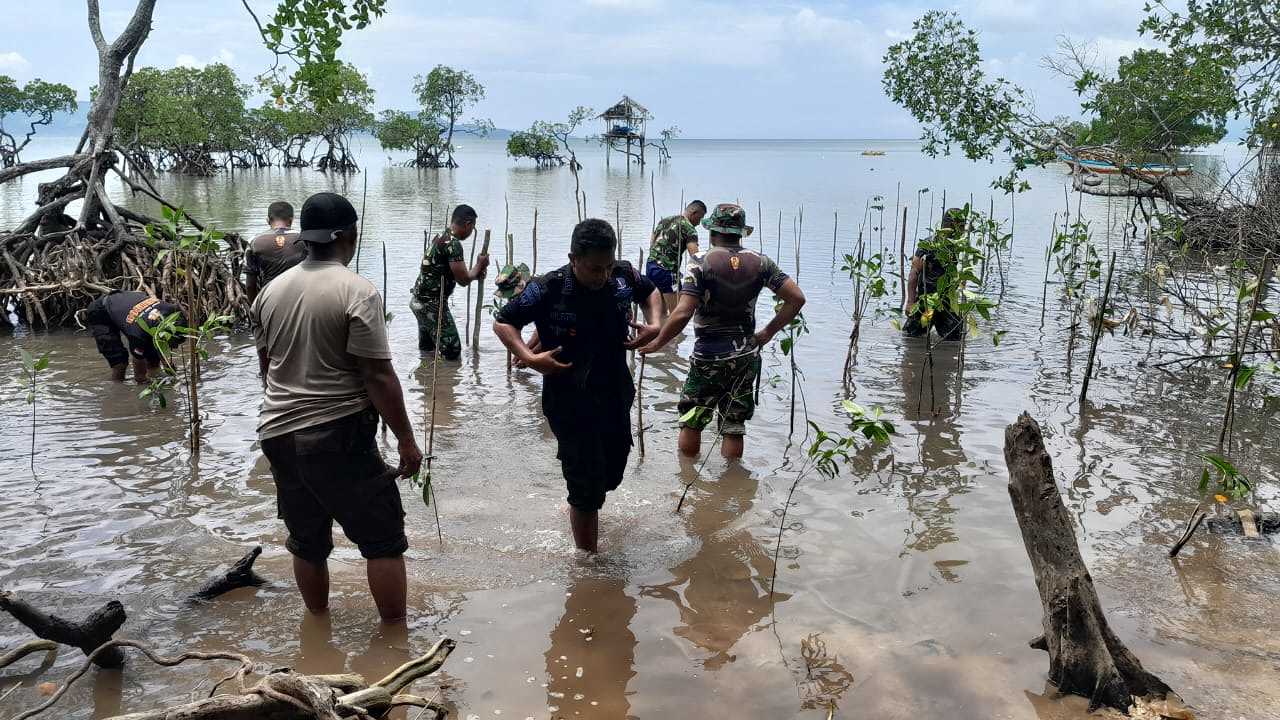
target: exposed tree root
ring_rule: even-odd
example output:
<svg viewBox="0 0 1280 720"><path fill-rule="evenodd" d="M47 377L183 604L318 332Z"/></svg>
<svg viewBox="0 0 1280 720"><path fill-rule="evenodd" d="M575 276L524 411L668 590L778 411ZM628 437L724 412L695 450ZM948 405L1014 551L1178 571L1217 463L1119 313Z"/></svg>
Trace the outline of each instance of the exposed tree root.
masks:
<svg viewBox="0 0 1280 720"><path fill-rule="evenodd" d="M256 546L224 573L211 578L189 597L191 601L204 601L211 600L225 593L238 588L263 585L267 582L253 570L253 565L262 552L261 546Z"/></svg>
<svg viewBox="0 0 1280 720"><path fill-rule="evenodd" d="M5 592L0 592L0 610L6 611L39 638L78 648L93 659L95 663L104 668L117 668L122 666L124 658L120 650L108 648L103 652L97 652L126 621L126 613L120 602L111 600L79 622L70 621L43 612Z"/></svg>

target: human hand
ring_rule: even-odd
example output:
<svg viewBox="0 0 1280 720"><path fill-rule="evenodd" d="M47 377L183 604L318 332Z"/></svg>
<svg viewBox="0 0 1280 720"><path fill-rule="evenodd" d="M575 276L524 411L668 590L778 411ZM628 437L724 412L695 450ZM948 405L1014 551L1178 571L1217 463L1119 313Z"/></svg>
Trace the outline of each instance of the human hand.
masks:
<svg viewBox="0 0 1280 720"><path fill-rule="evenodd" d="M542 348L538 334L535 330L527 345L531 353L536 354L541 352ZM522 369L530 367L527 363L518 357L513 358L514 367Z"/></svg>
<svg viewBox="0 0 1280 720"><path fill-rule="evenodd" d="M630 341L624 343L624 347L628 349L636 349L650 344L658 335L661 329L660 325L654 324L643 324L634 322L630 322L630 327L637 331L635 335Z"/></svg>
<svg viewBox="0 0 1280 720"><path fill-rule="evenodd" d="M657 342L656 339L643 346L638 348L637 351L642 355L646 355L658 352L662 350L666 346L665 342L661 343Z"/></svg>
<svg viewBox="0 0 1280 720"><path fill-rule="evenodd" d="M490 263L490 256L486 253L478 255L476 265L479 278L484 276Z"/></svg>
<svg viewBox="0 0 1280 720"><path fill-rule="evenodd" d="M757 347L762 348L766 346L773 338L773 334L766 330L760 330L754 334L754 340Z"/></svg>
<svg viewBox="0 0 1280 720"><path fill-rule="evenodd" d="M572 363L563 363L555 358L560 352L561 348L558 347L552 350L535 354L527 363L528 367L533 369L544 375L553 375L567 370L572 367Z"/></svg>
<svg viewBox="0 0 1280 720"><path fill-rule="evenodd" d="M398 445L399 463L397 471L397 477L412 477L418 473L423 461L423 455L413 437L409 437L399 440Z"/></svg>

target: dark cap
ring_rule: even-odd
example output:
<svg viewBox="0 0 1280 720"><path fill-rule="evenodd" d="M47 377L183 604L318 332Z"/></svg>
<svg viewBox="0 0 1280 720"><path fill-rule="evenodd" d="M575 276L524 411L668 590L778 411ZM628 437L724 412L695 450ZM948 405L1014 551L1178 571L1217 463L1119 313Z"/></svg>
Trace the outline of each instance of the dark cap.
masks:
<svg viewBox="0 0 1280 720"><path fill-rule="evenodd" d="M353 206L345 197L332 192L321 192L309 196L302 207L300 223L300 239L305 242L314 243L328 243L333 241L337 232L355 224L358 220L358 216Z"/></svg>

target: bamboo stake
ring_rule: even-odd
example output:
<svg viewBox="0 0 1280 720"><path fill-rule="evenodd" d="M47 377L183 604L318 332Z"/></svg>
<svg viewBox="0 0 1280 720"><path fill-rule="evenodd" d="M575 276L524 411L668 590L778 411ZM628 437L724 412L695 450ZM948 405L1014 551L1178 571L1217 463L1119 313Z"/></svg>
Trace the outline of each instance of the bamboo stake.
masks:
<svg viewBox="0 0 1280 720"><path fill-rule="evenodd" d="M759 230L758 240L760 247L760 252L764 254L763 235L763 222L762 205L758 200L757 207L757 230Z"/></svg>
<svg viewBox="0 0 1280 720"><path fill-rule="evenodd" d="M781 260L781 242L782 220L782 212L780 209L778 216L777 241L777 246L775 256L775 260Z"/></svg>
<svg viewBox="0 0 1280 720"><path fill-rule="evenodd" d="M536 275L538 256L537 238L538 218L538 210L535 206L532 234L531 238L532 246L532 263L531 274Z"/></svg>
<svg viewBox="0 0 1280 720"><path fill-rule="evenodd" d="M363 242L364 232L363 233L367 197L368 175L367 169L364 173L364 187L360 215L360 224L356 252L356 266L355 271L358 275L360 271L361 250Z"/></svg>
<svg viewBox="0 0 1280 720"><path fill-rule="evenodd" d="M504 231L503 236L506 240L506 256L505 258L506 264L511 264L510 240L509 225L509 205L507 196L504 192Z"/></svg>
<svg viewBox="0 0 1280 720"><path fill-rule="evenodd" d="M439 545L443 547L442 533L438 510L438 499L435 494L431 471L433 456L437 403L438 372L442 332L443 314L445 300L444 283L441 283L437 309L437 323L432 368L432 388L430 406L430 420L427 440L426 471L426 481L427 485L424 489L424 501L429 498L436 501L431 504L434 512Z"/></svg>
<svg viewBox="0 0 1280 720"><path fill-rule="evenodd" d="M620 200L617 200L615 209L617 248L617 257L621 258L623 251L623 230L620 212Z"/></svg>
<svg viewBox="0 0 1280 720"><path fill-rule="evenodd" d="M471 305L471 286L469 282L466 289L466 302L464 306L467 309L465 321L464 338L467 343L471 343L471 313L469 312ZM477 232L473 226L471 237L470 255L468 267L474 267Z"/></svg>
<svg viewBox="0 0 1280 720"><path fill-rule="evenodd" d="M1048 280L1049 276L1053 245L1053 240L1056 229L1057 212L1055 214L1051 226L1050 242L1046 249L1045 271L1042 292L1042 301L1041 326L1043 327L1046 312Z"/></svg>
<svg viewBox="0 0 1280 720"><path fill-rule="evenodd" d="M834 267L836 259L836 248L838 232L838 211L833 211L833 231L832 254L832 262Z"/></svg>
<svg viewBox="0 0 1280 720"><path fill-rule="evenodd" d="M800 273L800 248L803 225L803 206L798 208L797 224L794 242L794 249L796 273L796 280L799 281Z"/></svg>
<svg viewBox="0 0 1280 720"><path fill-rule="evenodd" d="M1085 401L1094 365L1097 347L1105 325L1106 310L1112 283L1112 279L1116 258L1116 253L1112 251L1110 260L1104 292L1099 310L1098 320L1094 330L1079 399L1082 406Z"/></svg>
<svg viewBox="0 0 1280 720"><path fill-rule="evenodd" d="M901 297L901 305L906 313L907 288L906 287L907 277L905 273L906 248L907 215L908 209L904 206L902 210L901 238L900 242L899 263L899 277Z"/></svg>
<svg viewBox="0 0 1280 720"><path fill-rule="evenodd" d="M641 354L636 394L637 412L638 439L639 455L643 458L646 452L645 439L645 430L643 408L644 404L642 396L644 375L646 365L647 355Z"/></svg>
<svg viewBox="0 0 1280 720"><path fill-rule="evenodd" d="M657 222L656 199L656 195L654 183L654 174L651 170L651 198L653 217L653 223L651 229L656 229Z"/></svg>
<svg viewBox="0 0 1280 720"><path fill-rule="evenodd" d="M472 341L473 351L478 353L479 347L479 340L481 320L481 313L484 302L483 297L484 278L482 277L477 280L477 299L474 314L474 323ZM486 229L483 243L481 251L481 255L487 255L490 247L491 229Z"/></svg>

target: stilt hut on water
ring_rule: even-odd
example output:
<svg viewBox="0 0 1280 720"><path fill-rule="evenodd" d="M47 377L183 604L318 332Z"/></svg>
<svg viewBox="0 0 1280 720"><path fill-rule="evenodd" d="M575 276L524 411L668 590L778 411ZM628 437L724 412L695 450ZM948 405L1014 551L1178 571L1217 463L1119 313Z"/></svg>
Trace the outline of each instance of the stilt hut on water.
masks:
<svg viewBox="0 0 1280 720"><path fill-rule="evenodd" d="M614 150L622 151L628 162L634 157L643 167L645 160L645 130L647 120L652 117L647 109L625 94L622 99L598 116L604 123L604 131L601 136L606 144L606 163L608 167L610 156ZM634 142L637 148L632 150Z"/></svg>

